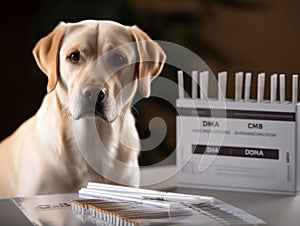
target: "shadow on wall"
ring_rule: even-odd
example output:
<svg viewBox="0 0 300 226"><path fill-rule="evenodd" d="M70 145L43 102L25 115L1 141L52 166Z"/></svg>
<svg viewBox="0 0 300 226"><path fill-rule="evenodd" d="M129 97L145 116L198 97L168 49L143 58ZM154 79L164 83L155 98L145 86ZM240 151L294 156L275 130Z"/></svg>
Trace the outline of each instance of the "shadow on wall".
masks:
<svg viewBox="0 0 300 226"><path fill-rule="evenodd" d="M215 73L225 70L229 72L228 93L229 97L233 97L234 73L238 71L249 71L254 73L267 72L266 84L269 84L270 74L275 73L285 73L287 77L286 85L291 86L290 75L300 72L299 60L300 20L300 2L296 1L266 0L262 1L256 0L185 0L155 0L149 1L145 0L111 1L98 0L78 1L49 1L36 0L25 3L29 10L22 10L26 6L19 5L17 10L11 1L3 10L1 23L4 32L1 36L2 47L1 62L2 71L0 79L0 96L2 104L0 122L0 140L12 132L27 118L36 112L46 91L47 78L40 71L34 63L31 53L33 47L38 40L50 31L60 21L78 21L84 19L107 19L130 25L137 24L154 39L172 42L184 46L199 55ZM140 159L140 165L149 165L161 162L175 150L175 119L176 115L175 102L177 95L176 90L169 90L174 99L169 103L158 98L151 98L139 101L135 106L139 114L137 125L141 138L145 139L151 135L148 126L152 117L161 117L167 125L167 134L164 140L152 151L142 152ZM176 72L177 68L167 65L160 76L176 82ZM251 92L251 98L256 98L254 85ZM269 85L265 91L265 98L269 97ZM257 83L254 75L252 83ZM287 98L291 98L290 93L286 93ZM168 163L174 163L174 157ZM14 17L9 16L13 12Z"/></svg>

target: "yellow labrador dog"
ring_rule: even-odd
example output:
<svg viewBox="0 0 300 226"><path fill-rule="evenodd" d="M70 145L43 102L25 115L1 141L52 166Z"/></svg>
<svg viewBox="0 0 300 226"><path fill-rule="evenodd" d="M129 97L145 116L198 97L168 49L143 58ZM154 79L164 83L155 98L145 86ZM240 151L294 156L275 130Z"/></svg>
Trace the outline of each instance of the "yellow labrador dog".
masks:
<svg viewBox="0 0 300 226"><path fill-rule="evenodd" d="M76 23L60 23L52 32L37 43L32 53L39 67L48 77L47 93L40 108L36 114L24 123L10 136L0 143L0 197L18 196L53 193L76 192L89 181L96 181L104 183L120 183L132 186L139 186L139 177L138 156L140 147L138 134L135 125L135 120L131 112L131 106L134 95L137 90L145 97L149 97L151 81L160 73L165 62L165 54L161 47L139 28L135 26L129 27L110 21L87 20Z"/></svg>

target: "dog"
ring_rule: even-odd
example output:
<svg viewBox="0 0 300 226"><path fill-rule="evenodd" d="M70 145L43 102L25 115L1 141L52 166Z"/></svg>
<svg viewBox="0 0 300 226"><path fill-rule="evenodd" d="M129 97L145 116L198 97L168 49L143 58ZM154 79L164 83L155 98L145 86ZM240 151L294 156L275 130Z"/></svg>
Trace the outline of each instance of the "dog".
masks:
<svg viewBox="0 0 300 226"><path fill-rule="evenodd" d="M0 143L0 197L25 196L44 194L76 192L90 181L105 183L121 184L138 187L140 174L138 163L138 159L140 148L139 137L135 125L135 119L131 111L132 101L137 91L145 98L150 97L151 81L161 73L166 59L166 55L162 47L137 26L126 26L113 21L97 20L84 20L79 22L71 23L60 22L49 34L39 40L33 50L33 55L38 66L44 74L48 76L47 92L39 109L36 114L22 124L14 133Z"/></svg>

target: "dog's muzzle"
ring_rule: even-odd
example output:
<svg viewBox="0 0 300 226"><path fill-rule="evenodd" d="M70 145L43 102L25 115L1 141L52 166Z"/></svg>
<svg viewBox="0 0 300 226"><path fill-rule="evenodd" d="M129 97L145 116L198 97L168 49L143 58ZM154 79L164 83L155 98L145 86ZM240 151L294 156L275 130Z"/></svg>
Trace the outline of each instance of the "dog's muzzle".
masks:
<svg viewBox="0 0 300 226"><path fill-rule="evenodd" d="M90 116L98 116L106 120L105 111L105 102L107 98L108 94L107 88L103 88L96 85L90 84L83 86L80 91L79 100L80 107L79 118Z"/></svg>
<svg viewBox="0 0 300 226"><path fill-rule="evenodd" d="M95 85L87 85L82 88L81 93L82 97L84 97L87 101L91 103L95 103L99 104L103 103L107 95L107 91L106 88L100 88L99 86Z"/></svg>

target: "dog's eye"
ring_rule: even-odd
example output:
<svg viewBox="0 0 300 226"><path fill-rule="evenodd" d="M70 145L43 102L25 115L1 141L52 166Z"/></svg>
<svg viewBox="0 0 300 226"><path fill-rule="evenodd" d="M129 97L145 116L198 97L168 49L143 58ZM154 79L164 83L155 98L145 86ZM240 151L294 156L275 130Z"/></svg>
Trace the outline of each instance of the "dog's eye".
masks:
<svg viewBox="0 0 300 226"><path fill-rule="evenodd" d="M112 59L110 60L112 60L112 64L115 66L121 66L127 63L127 58L121 54L120 53L116 53L112 55Z"/></svg>
<svg viewBox="0 0 300 226"><path fill-rule="evenodd" d="M80 60L80 52L78 51L74 51L76 52L72 52L69 56L68 59L73 63L78 63Z"/></svg>

